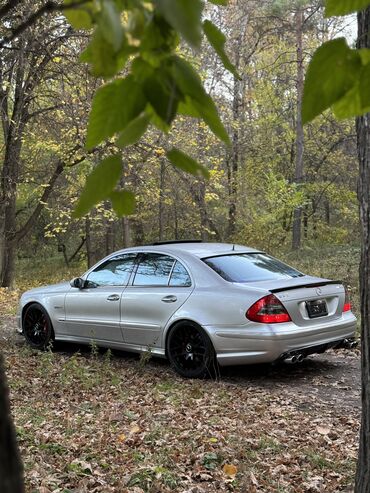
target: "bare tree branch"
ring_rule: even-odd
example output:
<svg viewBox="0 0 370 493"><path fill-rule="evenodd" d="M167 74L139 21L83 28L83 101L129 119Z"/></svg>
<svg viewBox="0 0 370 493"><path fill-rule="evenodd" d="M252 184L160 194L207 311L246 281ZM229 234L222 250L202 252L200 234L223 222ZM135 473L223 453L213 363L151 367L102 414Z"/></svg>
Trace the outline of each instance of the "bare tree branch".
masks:
<svg viewBox="0 0 370 493"><path fill-rule="evenodd" d="M0 19L5 16L8 12L19 4L21 0L10 0L10 1L0 8Z"/></svg>
<svg viewBox="0 0 370 493"><path fill-rule="evenodd" d="M16 27L10 30L12 32L7 36L0 40L0 49L2 48L21 34L28 28L32 25L40 18L44 15L48 13L59 11L60 12L71 9L78 6L85 4L89 0L81 0L71 3L67 5L63 5L50 0L48 0L44 5L34 12L23 22ZM11 7L14 7L20 0L14 0L15 4Z"/></svg>

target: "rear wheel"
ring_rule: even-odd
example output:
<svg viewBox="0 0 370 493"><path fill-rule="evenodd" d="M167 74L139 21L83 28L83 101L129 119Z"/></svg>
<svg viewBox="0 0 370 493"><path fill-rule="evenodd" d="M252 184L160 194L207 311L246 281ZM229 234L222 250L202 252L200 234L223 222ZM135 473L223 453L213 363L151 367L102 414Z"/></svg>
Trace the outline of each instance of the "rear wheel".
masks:
<svg viewBox="0 0 370 493"><path fill-rule="evenodd" d="M29 345L34 348L43 350L47 348L53 339L54 335L53 329L50 318L45 309L37 303L33 303L26 308L23 318L23 332L26 340Z"/></svg>
<svg viewBox="0 0 370 493"><path fill-rule="evenodd" d="M178 323L170 330L167 341L167 355L171 365L177 373L186 378L203 378L207 376L212 376L215 374L217 365L214 349L210 340L206 333L195 323L186 321Z"/></svg>

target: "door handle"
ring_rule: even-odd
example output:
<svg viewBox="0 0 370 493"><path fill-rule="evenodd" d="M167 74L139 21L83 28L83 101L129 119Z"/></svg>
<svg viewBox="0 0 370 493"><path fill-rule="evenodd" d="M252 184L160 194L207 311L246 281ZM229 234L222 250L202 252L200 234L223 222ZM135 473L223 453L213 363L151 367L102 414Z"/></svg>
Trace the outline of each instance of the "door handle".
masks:
<svg viewBox="0 0 370 493"><path fill-rule="evenodd" d="M120 300L120 296L117 294L111 294L113 295L109 295L107 298L108 301L118 301Z"/></svg>
<svg viewBox="0 0 370 493"><path fill-rule="evenodd" d="M170 295L163 297L161 301L165 302L166 303L170 303L175 302L177 301L177 297L174 295Z"/></svg>

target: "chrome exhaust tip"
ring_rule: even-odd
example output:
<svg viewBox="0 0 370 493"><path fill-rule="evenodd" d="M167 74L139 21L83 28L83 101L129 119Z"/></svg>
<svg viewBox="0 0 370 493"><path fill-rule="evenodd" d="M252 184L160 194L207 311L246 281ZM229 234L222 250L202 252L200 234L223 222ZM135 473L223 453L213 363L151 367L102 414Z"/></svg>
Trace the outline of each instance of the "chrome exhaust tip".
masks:
<svg viewBox="0 0 370 493"><path fill-rule="evenodd" d="M295 364L300 363L304 360L305 356L301 353L296 354L290 355L283 359L283 362L289 364Z"/></svg>
<svg viewBox="0 0 370 493"><path fill-rule="evenodd" d="M343 344L342 342L342 347L348 349L353 349L357 347L358 345L358 341L351 339L344 339Z"/></svg>

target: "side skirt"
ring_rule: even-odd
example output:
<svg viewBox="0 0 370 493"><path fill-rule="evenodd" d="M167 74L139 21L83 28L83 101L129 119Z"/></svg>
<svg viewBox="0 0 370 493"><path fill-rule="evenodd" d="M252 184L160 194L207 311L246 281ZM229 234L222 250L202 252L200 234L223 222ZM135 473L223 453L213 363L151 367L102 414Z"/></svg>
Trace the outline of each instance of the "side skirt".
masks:
<svg viewBox="0 0 370 493"><path fill-rule="evenodd" d="M137 345L129 344L122 342L116 342L104 340L99 340L82 338L71 336L67 336L59 335L55 337L55 341L74 343L88 345L95 343L98 347L102 347L137 353L144 353L149 352L155 356L160 357L166 359L165 350L162 348Z"/></svg>

